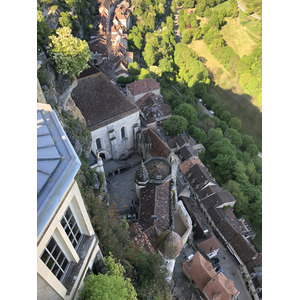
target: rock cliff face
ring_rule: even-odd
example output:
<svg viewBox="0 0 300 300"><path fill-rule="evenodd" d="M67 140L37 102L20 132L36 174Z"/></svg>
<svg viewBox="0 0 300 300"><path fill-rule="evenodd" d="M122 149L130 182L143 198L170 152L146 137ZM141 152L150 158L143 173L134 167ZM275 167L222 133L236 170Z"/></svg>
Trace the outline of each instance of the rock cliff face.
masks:
<svg viewBox="0 0 300 300"><path fill-rule="evenodd" d="M75 104L71 97L71 92L77 85L77 80L72 80L61 75L57 75L48 60L44 53L38 54L38 60L42 60L42 66L38 71L38 78L46 100L56 112L60 121L70 140L78 156L82 155L88 159L91 149L91 138L89 130L87 129L85 120L81 112Z"/></svg>

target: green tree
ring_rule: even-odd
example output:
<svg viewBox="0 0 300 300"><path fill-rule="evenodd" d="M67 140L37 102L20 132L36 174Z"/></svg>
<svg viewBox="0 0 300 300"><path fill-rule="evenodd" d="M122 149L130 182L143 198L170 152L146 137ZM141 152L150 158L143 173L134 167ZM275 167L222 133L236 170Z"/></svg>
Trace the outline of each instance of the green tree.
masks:
<svg viewBox="0 0 300 300"><path fill-rule="evenodd" d="M248 146L246 150L250 155L252 157L257 156L258 154L258 149L256 145L254 144L252 144Z"/></svg>
<svg viewBox="0 0 300 300"><path fill-rule="evenodd" d="M48 52L52 61L55 63L55 67L57 72L66 75L71 78L74 78L80 74L84 69L89 68L87 63L91 57L91 54L87 42L75 37L71 34L71 29L67 27L63 27L56 30L56 35L50 36L51 41Z"/></svg>
<svg viewBox="0 0 300 300"><path fill-rule="evenodd" d="M37 13L37 45L40 49L42 46L42 45L48 42L49 42L49 37L51 33L51 30L46 21L41 11L38 10Z"/></svg>
<svg viewBox="0 0 300 300"><path fill-rule="evenodd" d="M110 276L106 274L105 275L101 274L96 275L92 273L85 282L83 287L79 295L80 300L109 300L113 299L116 300L125 300L123 299L132 300L137 300L136 293L134 289L129 280L119 276Z"/></svg>
<svg viewBox="0 0 300 300"><path fill-rule="evenodd" d="M188 124L188 121L182 116L176 115L171 116L168 120L164 122L163 127L166 132L170 135L174 135L183 133L186 129Z"/></svg>
<svg viewBox="0 0 300 300"><path fill-rule="evenodd" d="M237 147L240 147L242 145L242 141L240 133L235 129L231 128L229 128L225 131L224 136L224 137L228 138L231 142L231 143Z"/></svg>
<svg viewBox="0 0 300 300"><path fill-rule="evenodd" d="M236 202L234 206L235 214L238 216L247 215L248 213L249 206L247 197L246 197L240 188L240 184L234 180L229 180L224 186L224 188L230 191L230 192L236 200Z"/></svg>
<svg viewBox="0 0 300 300"><path fill-rule="evenodd" d="M139 75L140 73L140 68L138 63L136 62L132 62L134 63L129 63L128 66L128 70L131 75Z"/></svg>
<svg viewBox="0 0 300 300"><path fill-rule="evenodd" d="M213 129L215 128L211 128L211 130L210 128L207 135L207 139L209 144L213 144L218 141L221 141L223 137L223 134L221 129L219 128Z"/></svg>
<svg viewBox="0 0 300 300"><path fill-rule="evenodd" d="M58 20L61 27L68 27L72 29L72 21L71 17L70 12L62 12L61 11L60 16Z"/></svg>
<svg viewBox="0 0 300 300"><path fill-rule="evenodd" d="M249 135L245 134L246 135L242 135L242 145L241 149L244 150L246 150L249 145L254 144L255 144L253 137Z"/></svg>
<svg viewBox="0 0 300 300"><path fill-rule="evenodd" d="M183 116L188 122L189 125L194 125L197 119L197 112L194 108L194 107L187 103L182 103L184 104L180 104L179 107L173 112L177 115Z"/></svg>
<svg viewBox="0 0 300 300"><path fill-rule="evenodd" d="M228 126L232 128L238 130L236 131L240 131L242 127L242 123L241 120L235 117L234 117L228 122Z"/></svg>

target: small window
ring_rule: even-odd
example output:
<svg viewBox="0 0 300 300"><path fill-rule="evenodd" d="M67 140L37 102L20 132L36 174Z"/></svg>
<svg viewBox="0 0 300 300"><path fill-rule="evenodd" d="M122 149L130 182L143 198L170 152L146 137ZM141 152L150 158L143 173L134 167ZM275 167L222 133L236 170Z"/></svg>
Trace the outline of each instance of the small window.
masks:
<svg viewBox="0 0 300 300"><path fill-rule="evenodd" d="M50 241L42 254L40 258L57 278L58 280L62 281L64 275L69 262L60 248L53 237L50 240Z"/></svg>
<svg viewBox="0 0 300 300"><path fill-rule="evenodd" d="M124 139L125 137L125 127L122 127L121 130L121 138Z"/></svg>
<svg viewBox="0 0 300 300"><path fill-rule="evenodd" d="M101 142L99 137L98 139L97 137L96 142L97 149L101 149Z"/></svg>

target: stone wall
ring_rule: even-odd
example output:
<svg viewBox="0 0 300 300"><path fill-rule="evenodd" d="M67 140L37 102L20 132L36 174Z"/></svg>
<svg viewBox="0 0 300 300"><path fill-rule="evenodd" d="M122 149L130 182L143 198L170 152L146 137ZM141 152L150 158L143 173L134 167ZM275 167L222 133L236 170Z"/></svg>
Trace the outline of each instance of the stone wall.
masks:
<svg viewBox="0 0 300 300"><path fill-rule="evenodd" d="M92 151L96 154L97 147L96 143L96 139L100 138L101 145L100 154L105 155L105 159L123 159L127 158L131 153L135 152L135 145L136 137L135 133L136 129L136 123L138 128L140 128L140 122L139 113L138 111L125 117L110 124L97 129L91 132L92 138ZM121 128L125 126L125 138L122 138L121 133Z"/></svg>

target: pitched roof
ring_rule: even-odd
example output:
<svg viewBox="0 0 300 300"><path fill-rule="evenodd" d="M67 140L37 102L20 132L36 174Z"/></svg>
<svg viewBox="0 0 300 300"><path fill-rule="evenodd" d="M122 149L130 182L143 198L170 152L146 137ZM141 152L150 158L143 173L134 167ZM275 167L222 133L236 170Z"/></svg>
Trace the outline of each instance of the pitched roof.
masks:
<svg viewBox="0 0 300 300"><path fill-rule="evenodd" d="M193 257L191 261L187 261L183 263L183 267L185 270L191 277L194 282L201 291L202 291L203 288L216 274L212 264L208 261L206 261L204 257L198 252L196 252Z"/></svg>
<svg viewBox="0 0 300 300"><path fill-rule="evenodd" d="M248 240L241 234L237 234L231 239L230 243L231 245L237 253L238 255L245 264L250 261L258 254L253 245L252 246Z"/></svg>
<svg viewBox="0 0 300 300"><path fill-rule="evenodd" d="M180 164L179 163L179 168L182 173L185 174L190 170L190 168L194 166L195 165L199 164L203 165L199 158L191 158L185 161Z"/></svg>
<svg viewBox="0 0 300 300"><path fill-rule="evenodd" d="M142 223L144 231L153 225L162 232L167 230L170 226L170 209L169 186L169 182L166 182L160 185L149 183L145 188L141 189L141 199L139 219ZM150 216L156 215L158 219L156 220Z"/></svg>
<svg viewBox="0 0 300 300"><path fill-rule="evenodd" d="M172 153L168 146L166 145L165 144L157 134L150 128L145 128L141 130L145 140L146 140L149 134L152 144L151 150L149 152L152 157L163 157L167 159L171 154Z"/></svg>
<svg viewBox="0 0 300 300"><path fill-rule="evenodd" d="M214 206L214 207L230 205L228 204L236 201L234 197L232 196L230 192L222 188L219 189L216 189L216 192L210 195L201 201L207 210L211 207Z"/></svg>
<svg viewBox="0 0 300 300"><path fill-rule="evenodd" d="M198 156L197 152L192 148L194 147L189 146L185 146L180 149L179 148L178 154L179 158L183 161L184 161L192 157L198 157Z"/></svg>
<svg viewBox="0 0 300 300"><path fill-rule="evenodd" d="M198 191L198 195L200 199L201 200L206 199L204 198L208 197L213 194L219 192L217 191L221 191L221 188L217 184L215 185L210 185L206 186L200 191Z"/></svg>
<svg viewBox="0 0 300 300"><path fill-rule="evenodd" d="M90 130L94 130L98 128L125 117L126 116L138 111L138 107L125 97L111 81L101 72L78 80L78 84L72 92L72 98L82 113Z"/></svg>
<svg viewBox="0 0 300 300"><path fill-rule="evenodd" d="M239 233L240 233L240 229L233 224L226 218L222 219L217 226L220 231L226 239L226 240L230 242L235 235Z"/></svg>
<svg viewBox="0 0 300 300"><path fill-rule="evenodd" d="M205 185L206 185L210 183L215 184L216 184L216 181L208 171L207 168L202 165L198 164L195 164L195 165L191 167L185 175L190 184L194 189L197 194Z"/></svg>
<svg viewBox="0 0 300 300"><path fill-rule="evenodd" d="M256 258L255 259L250 261L246 263L246 266L248 270L251 273L252 272L254 267L261 267L262 265L262 253L258 253Z"/></svg>
<svg viewBox="0 0 300 300"><path fill-rule="evenodd" d="M188 141L186 137L184 135L180 134L176 136L175 140L179 147L181 147L185 145L187 142L188 144Z"/></svg>
<svg viewBox="0 0 300 300"><path fill-rule="evenodd" d="M194 224L198 225L201 230L203 231L208 229L209 227L206 218L199 208L196 204L193 198L189 198L182 196L181 196L177 199L182 201L185 207L192 219L193 223ZM197 230L197 226L195 229Z"/></svg>
<svg viewBox="0 0 300 300"><path fill-rule="evenodd" d="M171 117L172 113L170 106L164 103L164 102L161 98L156 95L152 93L148 93L145 95L136 102L136 104L140 109L145 120L147 124L150 124L159 121L164 120L167 118Z"/></svg>
<svg viewBox="0 0 300 300"><path fill-rule="evenodd" d="M216 299L221 300L229 300L236 299L240 292L235 288L233 280L228 279L222 272L218 274L207 283L203 289L203 290L210 300Z"/></svg>
<svg viewBox="0 0 300 300"><path fill-rule="evenodd" d="M160 89L160 86L155 79L151 78L146 78L146 79L135 81L127 85L128 90L132 93L133 96L137 95L152 91L158 89Z"/></svg>
<svg viewBox="0 0 300 300"><path fill-rule="evenodd" d="M89 68L84 70L84 71L81 72L78 78L80 79L86 77L100 72L100 70L92 64L89 62L88 61Z"/></svg>
<svg viewBox="0 0 300 300"><path fill-rule="evenodd" d="M203 251L207 254L211 253L211 252L220 248L218 241L214 235L204 241L198 244L197 247L198 249Z"/></svg>

